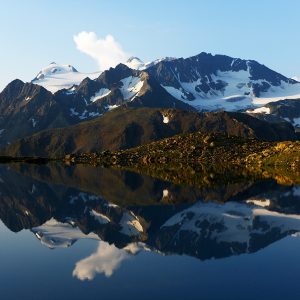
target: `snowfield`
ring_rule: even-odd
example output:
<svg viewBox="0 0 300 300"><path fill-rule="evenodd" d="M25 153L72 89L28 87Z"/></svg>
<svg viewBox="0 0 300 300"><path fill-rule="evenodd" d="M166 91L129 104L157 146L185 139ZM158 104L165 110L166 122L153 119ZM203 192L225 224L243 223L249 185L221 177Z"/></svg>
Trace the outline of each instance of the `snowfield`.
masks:
<svg viewBox="0 0 300 300"><path fill-rule="evenodd" d="M137 57L130 57L125 64L126 65L130 68L132 69L139 70L144 70L159 63L163 61L171 61L177 58L170 57L166 57L149 62L145 63L140 59Z"/></svg>
<svg viewBox="0 0 300 300"><path fill-rule="evenodd" d="M112 92L110 90L105 88L101 88L94 96L90 98L90 102L94 102L107 96Z"/></svg>
<svg viewBox="0 0 300 300"><path fill-rule="evenodd" d="M136 96L137 96L143 85L143 81L139 78L141 77L135 77L131 76L121 80L122 83L121 92L123 96L124 100L128 100L133 97Z"/></svg>
<svg viewBox="0 0 300 300"><path fill-rule="evenodd" d="M63 65L52 63L50 65L42 69L32 81L32 83L37 84L42 86L51 92L54 93L62 89L70 89L75 85L79 85L87 76L91 79L96 79L102 72L88 73L84 73L78 72L75 68L70 65Z"/></svg>
<svg viewBox="0 0 300 300"><path fill-rule="evenodd" d="M300 99L300 83L291 85L281 81L281 86L274 86L270 87L269 91L265 93L261 93L261 97L255 97L252 92L249 82L254 83L262 83L262 80L251 80L249 71L243 71L233 72L235 71L223 72L218 71L217 75L212 75L212 78L215 82L219 80L226 83L226 87L221 91L216 91L212 90L207 93L197 92L197 87L201 82L201 78L194 82L179 82L181 88L177 89L171 86L161 86L175 98L195 107L200 110L212 111L217 110L238 111L252 108L253 109L262 107L268 103L288 99ZM194 96L196 100L187 100L184 91L188 92ZM267 113L266 109L263 109L263 113Z"/></svg>

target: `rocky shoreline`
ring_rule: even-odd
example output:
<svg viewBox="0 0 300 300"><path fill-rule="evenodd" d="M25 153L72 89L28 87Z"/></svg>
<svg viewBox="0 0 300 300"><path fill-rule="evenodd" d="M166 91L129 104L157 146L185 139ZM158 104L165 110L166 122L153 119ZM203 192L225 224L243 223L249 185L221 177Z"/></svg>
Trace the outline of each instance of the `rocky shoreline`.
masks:
<svg viewBox="0 0 300 300"><path fill-rule="evenodd" d="M83 164L128 170L173 182L188 184L195 183L208 185L223 181L224 175L233 178L271 178L281 183L288 184L300 183L300 141L275 142L261 141L253 138L249 139L221 134L204 134L196 131L196 133L182 134L133 148L124 150L69 154L62 158L55 159L68 165ZM0 163L23 163L46 164L54 159L38 157L23 157L1 156Z"/></svg>
<svg viewBox="0 0 300 300"><path fill-rule="evenodd" d="M227 172L248 176L254 176L272 178L276 178L282 182L300 182L300 142L268 142L218 134L205 135L201 133L194 133L179 135L141 146L132 149L115 151L106 151L95 153L69 154L64 159L65 164L88 164L96 166L100 166L129 169L141 173L150 174L157 177L168 176L174 177L178 173L184 174L188 170L192 170L189 176L193 177L193 173L203 173L224 176L223 174Z"/></svg>

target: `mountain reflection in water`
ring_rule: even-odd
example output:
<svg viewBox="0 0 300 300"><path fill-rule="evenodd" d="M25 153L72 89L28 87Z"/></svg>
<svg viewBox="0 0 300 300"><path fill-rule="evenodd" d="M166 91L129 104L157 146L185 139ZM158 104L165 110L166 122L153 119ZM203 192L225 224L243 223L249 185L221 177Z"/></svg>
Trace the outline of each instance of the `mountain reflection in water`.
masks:
<svg viewBox="0 0 300 300"><path fill-rule="evenodd" d="M94 253L76 262L72 275L80 280L93 280L98 273L110 277L128 259L145 251L149 251L164 255L186 255L202 260L228 257L246 253L254 253L289 235L294 235L300 232L300 186L282 186L272 180L256 181L248 181L228 182L221 186L207 187L182 186L130 172L79 165L75 166L65 166L57 164L43 165L12 164L0 166L0 217L5 226L15 233L25 229L30 230L43 245L52 249L70 247L79 240L88 239L97 241L98 245Z"/></svg>

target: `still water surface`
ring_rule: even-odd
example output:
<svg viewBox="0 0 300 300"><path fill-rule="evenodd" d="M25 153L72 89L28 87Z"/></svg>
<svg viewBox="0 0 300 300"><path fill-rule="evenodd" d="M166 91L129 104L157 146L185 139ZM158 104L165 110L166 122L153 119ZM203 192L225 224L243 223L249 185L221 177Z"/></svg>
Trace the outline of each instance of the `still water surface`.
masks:
<svg viewBox="0 0 300 300"><path fill-rule="evenodd" d="M135 299L300 299L300 236L300 187L279 185L272 180L256 182L239 182L213 187L200 187L182 186L130 172L84 166L68 167L57 165L1 165L0 170L0 244L0 291L1 299Z"/></svg>

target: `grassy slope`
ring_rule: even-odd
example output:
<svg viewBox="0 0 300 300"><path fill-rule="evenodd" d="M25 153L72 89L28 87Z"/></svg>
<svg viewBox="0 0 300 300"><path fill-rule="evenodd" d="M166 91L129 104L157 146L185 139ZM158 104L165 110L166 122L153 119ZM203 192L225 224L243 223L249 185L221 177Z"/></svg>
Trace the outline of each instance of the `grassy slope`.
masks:
<svg viewBox="0 0 300 300"><path fill-rule="evenodd" d="M280 124L273 124L262 121L245 114L239 113L218 112L214 113L199 113L174 109L152 109L148 108L132 109L127 109L123 107L107 113L102 117L90 121L86 121L76 125L57 129L47 130L19 140L2 151L1 155L19 156L62 157L69 153L79 153L111 150L128 149L182 133L202 132L203 133L224 133L241 137L255 137L261 140L294 140L295 136L294 129L286 123ZM168 116L169 122L163 123L164 116Z"/></svg>

